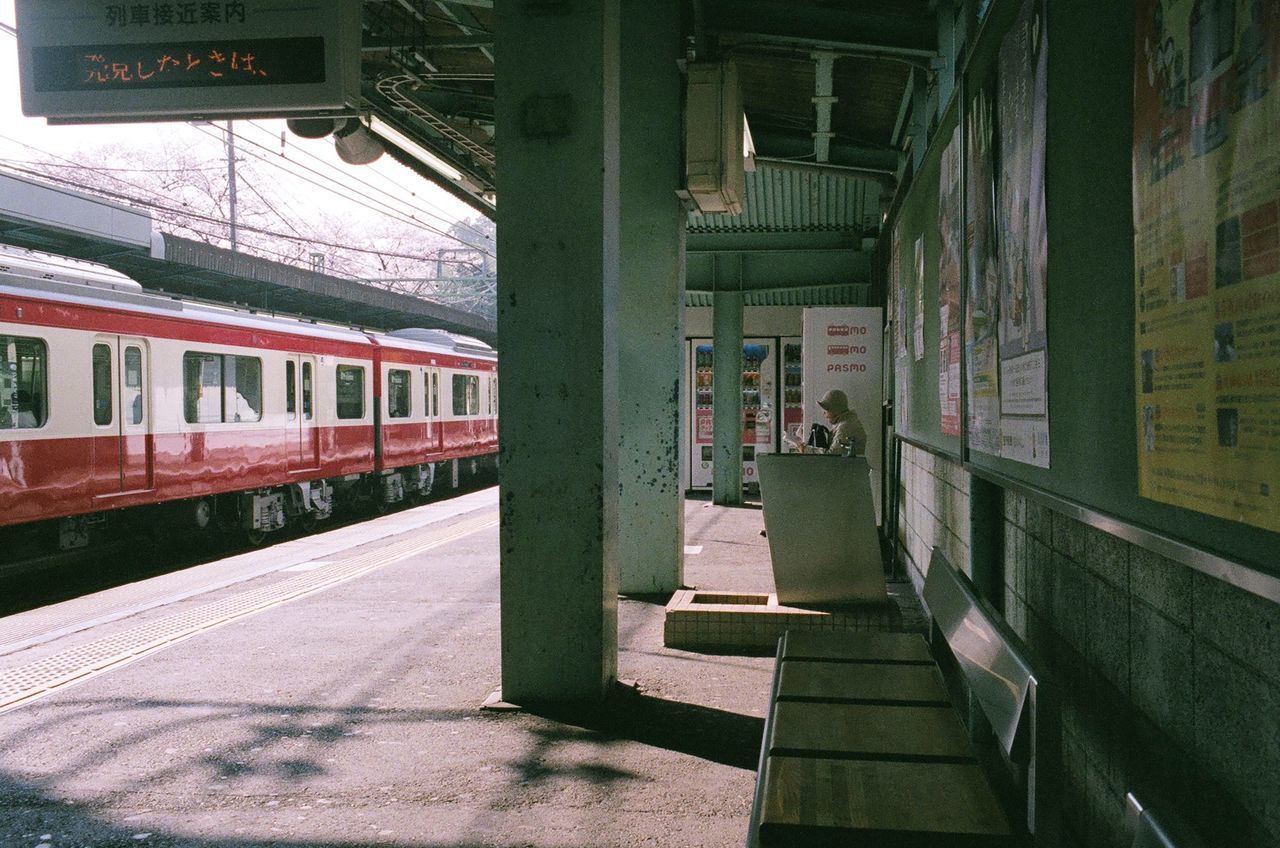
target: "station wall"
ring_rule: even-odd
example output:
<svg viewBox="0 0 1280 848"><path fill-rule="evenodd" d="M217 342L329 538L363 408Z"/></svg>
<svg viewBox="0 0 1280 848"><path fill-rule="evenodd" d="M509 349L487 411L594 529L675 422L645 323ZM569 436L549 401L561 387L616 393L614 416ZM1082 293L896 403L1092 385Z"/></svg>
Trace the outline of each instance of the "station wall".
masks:
<svg viewBox="0 0 1280 848"><path fill-rule="evenodd" d="M972 44L964 48L960 90L931 122L931 142L906 192L895 200L884 234L901 225L898 248L884 250L886 279L916 274L915 239L924 247L922 358L888 356L900 379L892 389L902 456L897 480L896 539L899 561L919 588L935 545L965 572L1037 654L1063 699L1064 826L1069 846L1127 846L1123 820L1124 793L1158 799L1187 818L1207 845L1280 846L1280 805L1275 792L1280 759L1280 604L1192 565L1199 554L1229 565L1232 573L1280 577L1280 534L1138 497L1134 349L1135 296L1132 167L1135 6L1102 0L1047 4L1049 72L1045 178L1048 215L1048 391L1051 462L1047 469L971 450L967 428L959 437L943 432L939 394L938 219L941 150L957 123L964 127L964 92L990 78L1001 41L1014 24L1022 0L993 0Z"/></svg>

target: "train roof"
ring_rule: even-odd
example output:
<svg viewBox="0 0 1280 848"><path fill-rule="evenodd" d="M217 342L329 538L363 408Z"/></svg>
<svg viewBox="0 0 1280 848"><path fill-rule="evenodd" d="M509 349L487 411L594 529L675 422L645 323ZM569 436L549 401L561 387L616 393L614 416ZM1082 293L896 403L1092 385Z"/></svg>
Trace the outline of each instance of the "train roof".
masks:
<svg viewBox="0 0 1280 848"><path fill-rule="evenodd" d="M439 329L417 328L396 329L377 337L377 342L382 346L413 350L450 353L456 355L487 359L496 359L496 352L492 347L477 339Z"/></svg>
<svg viewBox="0 0 1280 848"><path fill-rule="evenodd" d="M63 303L125 310L129 312L341 341L355 344L374 345L482 358L497 358L493 349L479 340L438 330L416 328L377 334L299 317L268 315L242 308L185 300L173 296L145 291L135 280L104 265L0 244L0 294L43 298Z"/></svg>

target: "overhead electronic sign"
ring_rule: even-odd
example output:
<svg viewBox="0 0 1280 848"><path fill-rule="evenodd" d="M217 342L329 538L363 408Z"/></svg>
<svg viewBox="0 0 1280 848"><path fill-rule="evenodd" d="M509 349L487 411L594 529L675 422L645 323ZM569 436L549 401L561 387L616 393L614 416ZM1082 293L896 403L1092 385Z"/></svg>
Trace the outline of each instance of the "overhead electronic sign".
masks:
<svg viewBox="0 0 1280 848"><path fill-rule="evenodd" d="M360 3L347 0L248 0L233 2L102 3L85 0L18 0L16 7L23 112L28 115L46 117L52 122L189 120L222 117L293 117L350 112L359 106L360 62Z"/></svg>

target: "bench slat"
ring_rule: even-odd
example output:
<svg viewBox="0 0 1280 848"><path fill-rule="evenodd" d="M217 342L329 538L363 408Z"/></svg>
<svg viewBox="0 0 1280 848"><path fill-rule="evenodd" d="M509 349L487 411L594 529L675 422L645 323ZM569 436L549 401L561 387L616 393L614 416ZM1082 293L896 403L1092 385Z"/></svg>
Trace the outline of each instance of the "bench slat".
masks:
<svg viewBox="0 0 1280 848"><path fill-rule="evenodd" d="M767 742L769 752L823 752L845 756L933 758L970 761L974 759L965 728L952 707L843 704L779 701L775 703L770 738Z"/></svg>
<svg viewBox="0 0 1280 848"><path fill-rule="evenodd" d="M967 845L998 846L1012 843L1012 831L978 764L919 763L780 757L769 757L765 770L765 802L760 821L762 845L772 846L821 844L826 834L832 843L851 846L916 845L938 848Z"/></svg>
<svg viewBox="0 0 1280 848"><path fill-rule="evenodd" d="M789 631L782 636L781 659L832 660L859 662L895 662L932 664L933 660L927 644L921 635L912 633L877 632L872 631L860 632Z"/></svg>
<svg viewBox="0 0 1280 848"><path fill-rule="evenodd" d="M812 661L783 661L778 698L810 698L836 700L892 702L939 706L949 705L950 701L940 674L934 666L889 664L854 664Z"/></svg>

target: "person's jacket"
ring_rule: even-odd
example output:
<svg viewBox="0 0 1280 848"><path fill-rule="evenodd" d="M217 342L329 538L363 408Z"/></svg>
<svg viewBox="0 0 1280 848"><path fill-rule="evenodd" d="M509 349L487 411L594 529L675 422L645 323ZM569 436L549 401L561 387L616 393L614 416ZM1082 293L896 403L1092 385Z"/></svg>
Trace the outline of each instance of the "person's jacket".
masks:
<svg viewBox="0 0 1280 848"><path fill-rule="evenodd" d="M856 414L851 410L847 410L835 417L832 423L832 430L831 443L826 452L827 454L844 455L860 455L865 453L867 437L864 429Z"/></svg>

